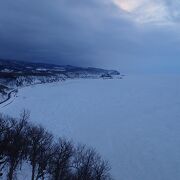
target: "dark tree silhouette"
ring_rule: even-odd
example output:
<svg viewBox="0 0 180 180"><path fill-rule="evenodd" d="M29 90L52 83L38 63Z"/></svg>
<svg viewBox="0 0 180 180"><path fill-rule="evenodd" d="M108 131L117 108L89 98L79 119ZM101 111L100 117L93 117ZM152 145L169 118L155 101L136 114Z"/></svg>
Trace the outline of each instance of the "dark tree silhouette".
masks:
<svg viewBox="0 0 180 180"><path fill-rule="evenodd" d="M3 174L2 171L5 165L5 156L4 149L5 143L4 144L5 140L6 142L5 137L7 126L7 124L2 114L0 114L0 176L4 175Z"/></svg>
<svg viewBox="0 0 180 180"><path fill-rule="evenodd" d="M8 146L11 139L11 136L10 138L9 133L15 125L16 123L15 119L11 118L7 116L2 116L4 115L0 114L0 176L4 175L3 174L2 172L7 162L7 156L6 158L7 150Z"/></svg>
<svg viewBox="0 0 180 180"><path fill-rule="evenodd" d="M28 145L27 138L27 121L29 117L29 113L25 111L23 111L19 120L18 123L16 122L13 128L12 128L7 132L7 136L9 140L9 141L7 145L6 154L8 166L9 168L7 178L8 180L12 180L13 178L14 172L19 164L20 166L22 162L26 157L27 155L27 149Z"/></svg>
<svg viewBox="0 0 180 180"><path fill-rule="evenodd" d="M58 142L56 143L55 144L53 148L53 156L50 162L49 167L49 174L50 174L52 179L55 180L69 180L71 177L71 162L73 154L73 146L71 142L64 139L59 138Z"/></svg>
<svg viewBox="0 0 180 180"><path fill-rule="evenodd" d="M88 148L84 145L80 145L76 148L75 152L73 164L73 166L75 169L74 180L110 180L111 178L110 174L109 173L110 169L108 163L108 162L102 160L99 154L97 154L95 150L92 148Z"/></svg>
<svg viewBox="0 0 180 180"><path fill-rule="evenodd" d="M34 125L28 122L29 118L29 112L24 110L18 119L11 118L7 116L0 115L0 177L4 171L4 167L8 168L7 169L7 179L10 180L15 179L15 173L18 168L24 165L25 162L31 165L31 180L42 180L46 179L55 180L111 180L110 172L110 168L108 162L103 160L101 157L94 149L86 147L85 145L81 145L75 146L72 142L62 138L60 138L56 141L54 141L53 135L43 128L44 127Z"/></svg>
<svg viewBox="0 0 180 180"><path fill-rule="evenodd" d="M43 176L44 170L45 167L46 169L46 164L44 164L44 162L46 159L47 153L51 148L52 139L52 135L45 131L45 129L40 126L36 126L32 125L29 127L28 134L29 147L28 150L28 160L29 160L32 167L32 174L31 179L34 180L36 176L36 179L42 176ZM49 154L51 153L49 152L48 152Z"/></svg>
<svg viewBox="0 0 180 180"><path fill-rule="evenodd" d="M96 154L95 158L94 156L94 160L93 175L95 180L112 180L112 178L110 174L110 171L111 169L109 165L108 161L103 160L100 155Z"/></svg>
<svg viewBox="0 0 180 180"><path fill-rule="evenodd" d="M52 157L52 147L53 139L53 135L48 133L49 132L44 131L42 144L40 146L37 158L37 164L36 162L37 170L37 174L35 179L38 180L40 177L42 180L46 177L45 176L48 172L48 165Z"/></svg>

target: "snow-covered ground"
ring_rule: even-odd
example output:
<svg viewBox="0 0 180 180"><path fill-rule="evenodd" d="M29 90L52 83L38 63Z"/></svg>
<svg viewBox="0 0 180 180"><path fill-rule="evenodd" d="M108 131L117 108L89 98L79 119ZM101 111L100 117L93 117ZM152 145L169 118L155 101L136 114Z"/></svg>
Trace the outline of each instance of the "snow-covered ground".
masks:
<svg viewBox="0 0 180 180"><path fill-rule="evenodd" d="M113 80L71 80L57 83L38 85L19 89L18 96L13 102L6 106L0 104L0 111L15 116L17 116L22 109L25 108L30 110L32 120L43 125L57 136L64 136L72 138L76 142L81 142L94 147L103 155L103 157L109 160L112 166L112 173L116 180L176 180L180 179L180 82L180 76L172 75L155 75L135 76L125 76L122 80L115 79Z"/></svg>

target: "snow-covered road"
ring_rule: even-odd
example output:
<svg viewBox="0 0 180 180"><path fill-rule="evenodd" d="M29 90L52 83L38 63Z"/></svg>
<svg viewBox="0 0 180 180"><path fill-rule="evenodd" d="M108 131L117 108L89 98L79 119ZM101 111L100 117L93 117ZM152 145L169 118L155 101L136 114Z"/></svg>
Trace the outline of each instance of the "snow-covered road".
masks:
<svg viewBox="0 0 180 180"><path fill-rule="evenodd" d="M109 160L112 166L112 172L116 180L176 180L180 179L180 82L180 76L172 75L167 76L159 75L147 75L143 76L129 76L125 77L121 80L74 80L57 83L39 85L23 88L19 90L17 98L9 105L0 109L1 112L17 116L23 108L29 109L31 112L32 121L42 124L48 129L58 136L64 136L72 138L76 142L81 142L95 147L105 158Z"/></svg>

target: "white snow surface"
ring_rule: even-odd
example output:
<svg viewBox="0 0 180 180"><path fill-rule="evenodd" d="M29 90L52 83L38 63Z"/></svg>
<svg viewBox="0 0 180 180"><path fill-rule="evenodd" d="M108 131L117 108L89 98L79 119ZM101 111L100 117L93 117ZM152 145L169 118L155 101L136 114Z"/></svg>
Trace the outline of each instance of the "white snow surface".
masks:
<svg viewBox="0 0 180 180"><path fill-rule="evenodd" d="M41 124L57 136L64 136L72 139L76 142L81 142L96 148L105 159L109 160L112 167L112 174L116 180L176 180L180 179L180 82L180 75L136 75L131 76L129 75L120 80L116 79L110 80L90 80L86 79L74 80L49 84L44 84L27 87L20 89L16 98L8 105L0 105L0 111L17 117L21 110L25 108L31 110L31 120L37 123Z"/></svg>

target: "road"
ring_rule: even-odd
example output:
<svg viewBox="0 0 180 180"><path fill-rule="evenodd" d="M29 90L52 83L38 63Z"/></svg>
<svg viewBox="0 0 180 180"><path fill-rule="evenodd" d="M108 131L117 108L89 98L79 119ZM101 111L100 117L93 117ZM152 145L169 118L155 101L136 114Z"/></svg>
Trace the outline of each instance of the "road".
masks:
<svg viewBox="0 0 180 180"><path fill-rule="evenodd" d="M7 101L11 98L12 93L14 93L18 90L15 89L13 90L8 93L8 97L4 100L1 102L0 103L1 104L5 103Z"/></svg>

